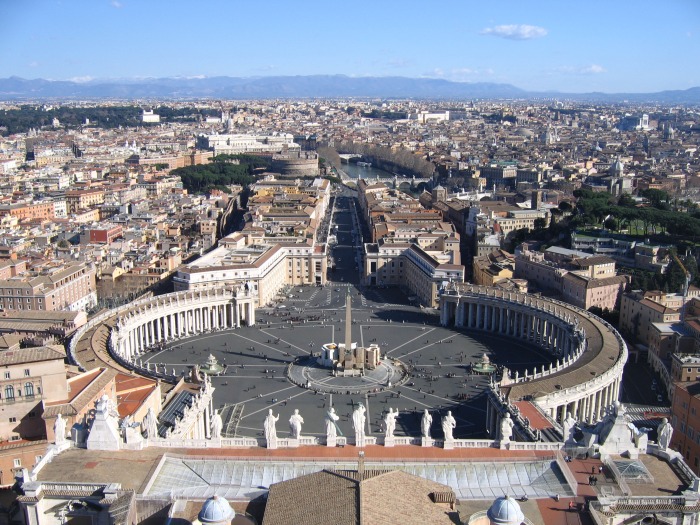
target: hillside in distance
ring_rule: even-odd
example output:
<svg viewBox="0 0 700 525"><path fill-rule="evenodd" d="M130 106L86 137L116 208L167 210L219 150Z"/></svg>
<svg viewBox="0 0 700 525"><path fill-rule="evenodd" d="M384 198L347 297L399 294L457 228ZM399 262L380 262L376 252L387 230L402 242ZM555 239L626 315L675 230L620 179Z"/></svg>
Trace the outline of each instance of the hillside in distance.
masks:
<svg viewBox="0 0 700 525"><path fill-rule="evenodd" d="M343 75L311 75L305 76L238 77L156 78L123 80L95 80L87 82L59 81L13 77L0 79L0 100L77 99L188 99L205 98L228 99L326 98L463 99L503 99L554 98L586 101L619 102L700 103L700 88L649 93L590 93L578 94L547 92L530 92L509 84L482 82L469 83L427 78L385 77L351 77Z"/></svg>

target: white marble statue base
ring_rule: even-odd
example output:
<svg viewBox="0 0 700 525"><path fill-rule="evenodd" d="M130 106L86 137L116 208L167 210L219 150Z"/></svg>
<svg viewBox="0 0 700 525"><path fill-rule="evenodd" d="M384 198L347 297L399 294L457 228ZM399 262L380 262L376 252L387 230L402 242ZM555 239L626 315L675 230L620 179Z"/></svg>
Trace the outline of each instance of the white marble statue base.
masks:
<svg viewBox="0 0 700 525"><path fill-rule="evenodd" d="M450 440L445 440L443 443L443 449L447 450L451 450L454 449L454 440L452 439Z"/></svg>
<svg viewBox="0 0 700 525"><path fill-rule="evenodd" d="M288 439L288 445L287 443L288 448L298 448L299 446L299 439L291 438Z"/></svg>
<svg viewBox="0 0 700 525"><path fill-rule="evenodd" d="M422 437L421 440L421 446L424 447L430 447L434 446L434 440L431 438Z"/></svg>
<svg viewBox="0 0 700 525"><path fill-rule="evenodd" d="M326 446L329 447L336 447L337 445L337 437L328 437L326 441Z"/></svg>
<svg viewBox="0 0 700 525"><path fill-rule="evenodd" d="M385 437L384 444L385 447L394 447L395 445L395 438L393 437Z"/></svg>
<svg viewBox="0 0 700 525"><path fill-rule="evenodd" d="M273 450L278 448L278 446L277 442L271 442L273 443L268 442L267 444L266 442L266 448L269 449Z"/></svg>
<svg viewBox="0 0 700 525"><path fill-rule="evenodd" d="M499 448L502 450L509 450L510 448L510 440L501 440L499 443Z"/></svg>

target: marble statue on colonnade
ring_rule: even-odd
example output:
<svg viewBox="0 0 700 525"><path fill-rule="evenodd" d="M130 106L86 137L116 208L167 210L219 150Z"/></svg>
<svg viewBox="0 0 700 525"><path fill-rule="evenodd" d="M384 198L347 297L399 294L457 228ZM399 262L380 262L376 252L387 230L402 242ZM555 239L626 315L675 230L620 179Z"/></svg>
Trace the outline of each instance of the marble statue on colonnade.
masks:
<svg viewBox="0 0 700 525"><path fill-rule="evenodd" d="M365 447L365 424L366 418L365 414L366 410L363 404L359 403L353 412L352 416L353 428L355 432L355 446L360 447Z"/></svg>
<svg viewBox="0 0 700 525"><path fill-rule="evenodd" d="M55 439L55 444L58 445L63 444L66 440L65 432L66 428L66 421L59 412L53 427Z"/></svg>
<svg viewBox="0 0 700 525"><path fill-rule="evenodd" d="M673 428L669 422L667 418L663 417L662 421L657 430L659 448L664 451L667 450L670 444L673 432Z"/></svg>
<svg viewBox="0 0 700 525"><path fill-rule="evenodd" d="M339 420L339 416L335 413L335 409L332 407L330 407L326 414L325 421L326 434L327 446L335 447L337 442L337 437L339 430L336 422Z"/></svg>
<svg viewBox="0 0 700 525"><path fill-rule="evenodd" d="M291 438L299 440L301 436L301 431L302 425L304 421L303 417L299 414L299 410L295 409L293 414L289 420Z"/></svg>
<svg viewBox="0 0 700 525"><path fill-rule="evenodd" d="M574 441L573 434L574 428L577 422L575 418L572 417L571 412L567 412L566 417L562 423L563 437L563 441L566 443Z"/></svg>
<svg viewBox="0 0 700 525"><path fill-rule="evenodd" d="M430 439L431 435L430 436L430 431L433 419L428 409L425 409L421 422L421 429L422 437L425 438Z"/></svg>
<svg viewBox="0 0 700 525"><path fill-rule="evenodd" d="M264 431L266 443L268 449L277 449L278 447L277 440L276 423L279 419L279 415L275 416L272 409L269 409L268 414L264 421Z"/></svg>
<svg viewBox="0 0 700 525"><path fill-rule="evenodd" d="M220 438L223 428L223 422L221 416L216 409L212 417L211 426L211 438L216 439Z"/></svg>
<svg viewBox="0 0 700 525"><path fill-rule="evenodd" d="M396 426L396 419L399 414L399 410L393 411L393 408L390 407L389 410L385 416L385 438L393 438Z"/></svg>
<svg viewBox="0 0 700 525"><path fill-rule="evenodd" d="M442 419L441 424L444 435L444 441L451 441L454 439L453 435L453 431L456 426L456 419L452 416L451 411L448 411L446 415Z"/></svg>
<svg viewBox="0 0 700 525"><path fill-rule="evenodd" d="M502 445L510 443L513 432L514 423L509 412L506 413L501 422L501 432L500 441Z"/></svg>
<svg viewBox="0 0 700 525"><path fill-rule="evenodd" d="M153 410L150 406L141 424L142 428L146 433L146 437L149 439L153 439L159 437L157 426L157 419Z"/></svg>

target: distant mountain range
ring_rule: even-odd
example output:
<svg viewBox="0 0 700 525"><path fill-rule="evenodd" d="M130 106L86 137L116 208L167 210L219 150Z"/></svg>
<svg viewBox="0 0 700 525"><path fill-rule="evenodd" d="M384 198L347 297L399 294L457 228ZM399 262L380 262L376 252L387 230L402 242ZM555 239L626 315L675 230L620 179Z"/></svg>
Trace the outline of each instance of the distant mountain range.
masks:
<svg viewBox="0 0 700 525"><path fill-rule="evenodd" d="M234 99L317 98L329 98L460 99L524 99L547 98L568 99L582 101L684 103L689 104L700 103L700 87L652 93L593 93L577 94L553 92L530 92L509 84L481 82L467 83L439 79L396 77L350 77L342 75L311 75L243 78L227 76L195 78L161 78L130 80L97 80L86 82L58 81L13 77L0 79L0 100L77 99L191 99L201 98Z"/></svg>

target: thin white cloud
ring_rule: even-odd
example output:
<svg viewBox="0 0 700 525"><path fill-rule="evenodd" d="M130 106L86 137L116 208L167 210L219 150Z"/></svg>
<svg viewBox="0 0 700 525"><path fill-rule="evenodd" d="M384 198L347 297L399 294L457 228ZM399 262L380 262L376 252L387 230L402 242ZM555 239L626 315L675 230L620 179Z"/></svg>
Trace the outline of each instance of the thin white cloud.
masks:
<svg viewBox="0 0 700 525"><path fill-rule="evenodd" d="M451 70L451 74L454 75L469 75L478 74L478 71L470 68L456 68Z"/></svg>
<svg viewBox="0 0 700 525"><path fill-rule="evenodd" d="M480 78L494 75L494 70L490 68L481 69L469 68L468 67L454 68L447 70L438 67L430 71L423 74L422 77L429 78L442 78L453 81L460 82L477 80Z"/></svg>
<svg viewBox="0 0 700 525"><path fill-rule="evenodd" d="M445 71L441 68L434 68L432 71L427 73L426 76L438 77L441 78L445 76Z"/></svg>
<svg viewBox="0 0 700 525"><path fill-rule="evenodd" d="M39 66L39 62L35 61L33 61L28 64L29 67L34 68Z"/></svg>
<svg viewBox="0 0 700 525"><path fill-rule="evenodd" d="M584 67L579 71L583 74L598 74L606 72L606 69L601 66L597 64L591 64L591 65Z"/></svg>
<svg viewBox="0 0 700 525"><path fill-rule="evenodd" d="M389 61L385 63L385 66L391 68L404 68L409 66L412 65L412 61L406 59L398 58Z"/></svg>
<svg viewBox="0 0 700 525"><path fill-rule="evenodd" d="M115 8L119 9L123 7L123 3L117 0L112 0L110 3L111 6Z"/></svg>
<svg viewBox="0 0 700 525"><path fill-rule="evenodd" d="M488 35L515 40L528 40L546 36L548 32L545 28L537 26L522 24L511 24L507 25L501 25L485 28L479 34Z"/></svg>
<svg viewBox="0 0 700 525"><path fill-rule="evenodd" d="M591 64L586 66L561 66L555 69L556 72L561 73L567 74L588 75L592 75L604 73L607 71L605 68L600 65L596 64Z"/></svg>
<svg viewBox="0 0 700 525"><path fill-rule="evenodd" d="M69 78L68 80L72 82L81 83L85 83L94 80L94 77L87 75L85 76L80 76Z"/></svg>

